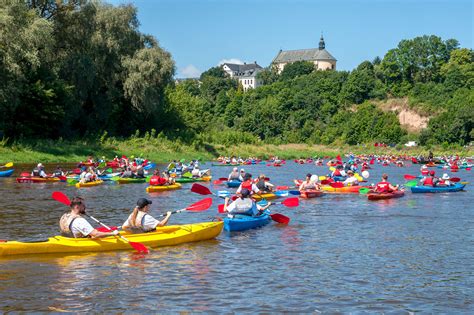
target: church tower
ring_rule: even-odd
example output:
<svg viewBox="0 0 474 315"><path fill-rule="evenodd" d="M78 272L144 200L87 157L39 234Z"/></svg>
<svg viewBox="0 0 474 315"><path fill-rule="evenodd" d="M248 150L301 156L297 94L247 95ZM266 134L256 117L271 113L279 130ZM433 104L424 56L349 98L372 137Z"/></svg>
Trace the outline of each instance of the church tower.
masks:
<svg viewBox="0 0 474 315"><path fill-rule="evenodd" d="M322 33L321 35L319 45L319 50L321 50L325 49L325 43Z"/></svg>

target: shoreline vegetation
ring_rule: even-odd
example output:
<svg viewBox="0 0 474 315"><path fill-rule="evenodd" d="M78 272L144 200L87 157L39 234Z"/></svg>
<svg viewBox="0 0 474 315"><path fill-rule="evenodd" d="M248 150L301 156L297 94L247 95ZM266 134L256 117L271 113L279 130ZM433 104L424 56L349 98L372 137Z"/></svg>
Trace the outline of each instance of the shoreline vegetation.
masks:
<svg viewBox="0 0 474 315"><path fill-rule="evenodd" d="M474 147L463 147L458 145L442 146L427 146L407 147L400 145L393 147L375 147L373 143L353 146L344 144L334 145L292 144L279 144L257 143L232 145L228 144L196 143L184 143L179 140L173 141L159 136L155 138L135 137L124 139L111 138L94 141L95 140L68 141L58 140L16 141L11 144L0 141L0 163L10 162L19 163L46 163L63 162L74 163L86 160L87 156L100 157L105 156L106 160L112 160L116 155L137 156L142 156L156 163L165 163L171 160L176 160L184 158L188 160L198 158L202 161L214 161L219 155L230 156L240 156L244 158L254 156L265 159L275 155L283 159L293 159L303 157L328 156L332 157L350 152L357 154L370 154L411 155L416 156L420 154L427 156L429 151L433 152L435 156L455 154L466 157L474 156Z"/></svg>

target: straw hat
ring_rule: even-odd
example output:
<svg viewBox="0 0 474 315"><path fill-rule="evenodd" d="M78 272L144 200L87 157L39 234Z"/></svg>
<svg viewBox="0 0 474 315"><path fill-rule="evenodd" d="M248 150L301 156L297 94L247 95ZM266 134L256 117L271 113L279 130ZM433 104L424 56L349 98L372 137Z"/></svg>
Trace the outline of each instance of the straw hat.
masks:
<svg viewBox="0 0 474 315"><path fill-rule="evenodd" d="M443 180L449 180L450 178L448 174L446 173L444 173L442 177Z"/></svg>

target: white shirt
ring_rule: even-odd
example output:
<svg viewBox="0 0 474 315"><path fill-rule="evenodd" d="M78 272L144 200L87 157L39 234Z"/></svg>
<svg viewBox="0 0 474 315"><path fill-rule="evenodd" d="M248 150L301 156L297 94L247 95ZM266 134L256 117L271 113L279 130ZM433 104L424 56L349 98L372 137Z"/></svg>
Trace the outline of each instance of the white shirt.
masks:
<svg viewBox="0 0 474 315"><path fill-rule="evenodd" d="M143 225L143 229L146 231L152 230L156 228L156 227L160 222L147 213L145 216L144 214ZM123 224L122 226L126 226L131 227L130 220L131 216L131 214Z"/></svg>
<svg viewBox="0 0 474 315"><path fill-rule="evenodd" d="M227 210L231 215L234 214L245 213L249 211L253 206L254 203L252 199L248 198L243 199L239 198L227 206ZM257 209L258 209L262 208L257 205ZM257 213L253 213L254 216Z"/></svg>
<svg viewBox="0 0 474 315"><path fill-rule="evenodd" d="M358 185L358 181L356 177L354 176L348 178L342 183L346 186L356 186Z"/></svg>
<svg viewBox="0 0 474 315"><path fill-rule="evenodd" d="M82 218L77 218L73 220L73 221L70 228L72 233L73 233L74 237L84 237L89 235L94 229L92 226L86 219Z"/></svg>

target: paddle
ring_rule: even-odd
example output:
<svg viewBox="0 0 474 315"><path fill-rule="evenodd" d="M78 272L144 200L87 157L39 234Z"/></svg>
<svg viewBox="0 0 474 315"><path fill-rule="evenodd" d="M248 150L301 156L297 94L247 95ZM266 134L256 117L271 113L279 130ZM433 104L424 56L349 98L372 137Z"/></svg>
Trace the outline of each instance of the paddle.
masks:
<svg viewBox="0 0 474 315"><path fill-rule="evenodd" d="M195 212L201 212L206 210L210 208L212 204L212 198L205 198L185 208L184 208L170 212L173 214L182 212L186 211ZM157 217L163 217L167 214L163 214Z"/></svg>
<svg viewBox="0 0 474 315"><path fill-rule="evenodd" d="M287 224L290 222L290 218L281 214L277 213L273 214L270 214L270 217L276 222L283 224ZM220 213L224 213L223 208L224 210L224 204L220 204L218 207L219 214ZM273 206L273 203L272 204Z"/></svg>
<svg viewBox="0 0 474 315"><path fill-rule="evenodd" d="M13 162L9 162L5 164L6 165L0 166L0 168L8 168L13 166Z"/></svg>
<svg viewBox="0 0 474 315"><path fill-rule="evenodd" d="M144 170L148 170L153 168L157 165L155 163L151 163L143 167Z"/></svg>
<svg viewBox="0 0 474 315"><path fill-rule="evenodd" d="M218 185L222 184L224 182L229 180L226 178L220 178L218 179L213 181L213 184Z"/></svg>
<svg viewBox="0 0 474 315"><path fill-rule="evenodd" d="M461 181L461 179L456 177L452 177L454 178L449 179L449 181L454 182L456 183Z"/></svg>
<svg viewBox="0 0 474 315"><path fill-rule="evenodd" d="M416 179L419 177L417 176L406 174L405 174L404 177L405 180L411 180Z"/></svg>
<svg viewBox="0 0 474 315"><path fill-rule="evenodd" d="M183 174L182 173L181 177L190 178L192 178L192 174L189 172L187 172Z"/></svg>
<svg viewBox="0 0 474 315"><path fill-rule="evenodd" d="M329 187L330 186L333 188L340 188L344 187L344 184L341 182L335 182L333 183L329 183Z"/></svg>
<svg viewBox="0 0 474 315"><path fill-rule="evenodd" d="M370 192L371 190L371 189L364 187L363 189L362 187L359 191L360 194L366 194Z"/></svg>
<svg viewBox="0 0 474 315"><path fill-rule="evenodd" d="M130 244L138 253L145 253L143 254L149 253L149 252L148 248L144 245L140 243L130 241L121 235L120 234L116 236L119 237ZM57 191L56 191L52 193L52 198L59 202L64 204L68 206L70 206L71 201L69 199L64 193ZM111 230L111 228L107 226L95 218L87 214L86 213L87 216L96 222L109 230Z"/></svg>
<svg viewBox="0 0 474 315"><path fill-rule="evenodd" d="M418 182L417 180L412 180L414 181L410 181L406 183L405 184L406 187L413 187L417 186Z"/></svg>

